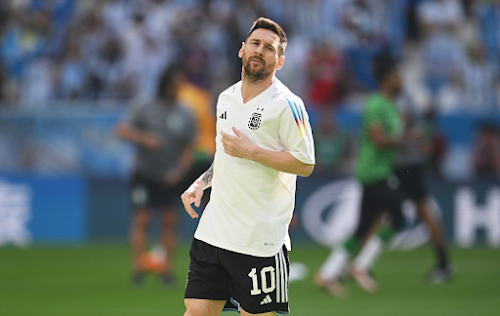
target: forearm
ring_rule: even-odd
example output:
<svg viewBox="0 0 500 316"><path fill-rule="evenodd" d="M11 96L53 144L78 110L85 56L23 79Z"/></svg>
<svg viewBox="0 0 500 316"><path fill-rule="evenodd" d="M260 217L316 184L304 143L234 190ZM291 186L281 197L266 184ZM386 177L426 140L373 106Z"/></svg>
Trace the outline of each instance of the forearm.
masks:
<svg viewBox="0 0 500 316"><path fill-rule="evenodd" d="M213 167L213 161L211 165L197 180L196 179L194 184L197 184L201 186L203 190L204 190L212 186L213 172L214 174Z"/></svg>
<svg viewBox="0 0 500 316"><path fill-rule="evenodd" d="M268 167L284 172L298 175L304 177L308 177L312 172L314 168L314 165L304 163L300 161L287 151L279 152L272 151L257 147L255 147L249 159L256 162L260 163Z"/></svg>
<svg viewBox="0 0 500 316"><path fill-rule="evenodd" d="M379 139L375 142L378 147L400 147L403 143L403 139L399 137L388 137L380 139Z"/></svg>
<svg viewBox="0 0 500 316"><path fill-rule="evenodd" d="M134 143L143 145L143 144L147 142L147 139L149 135L145 132L139 130L130 126L122 124L121 124L117 126L116 131L116 135L125 140L130 141Z"/></svg>
<svg viewBox="0 0 500 316"><path fill-rule="evenodd" d="M391 136L386 133L380 126L374 126L369 130L369 134L372 140L376 146L380 148L389 147L398 147L402 145L403 143L403 137L397 136Z"/></svg>

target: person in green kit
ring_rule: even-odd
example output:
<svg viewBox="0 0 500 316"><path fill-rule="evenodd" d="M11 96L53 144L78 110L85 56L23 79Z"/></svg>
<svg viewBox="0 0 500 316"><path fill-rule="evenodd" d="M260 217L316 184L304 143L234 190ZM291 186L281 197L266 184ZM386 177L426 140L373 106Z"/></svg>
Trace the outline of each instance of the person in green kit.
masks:
<svg viewBox="0 0 500 316"><path fill-rule="evenodd" d="M405 139L403 132L403 121L394 100L400 93L402 83L396 62L388 54L381 54L374 59L373 70L379 84L379 90L368 95L363 112L360 148L356 164L355 175L362 186L362 198L360 206L360 213L357 227L353 235L342 244L334 249L316 275L314 280L317 286L326 290L336 297L345 297L345 290L339 279L349 265L351 269L350 273L360 286L365 290L372 293L376 291L378 285L365 270L355 268L353 259L357 254L365 240L373 233L377 233L381 242L388 242L394 232L402 228L406 222L402 213L402 200L398 190L399 183L394 175L395 159L398 147L402 145ZM384 225L379 224L383 214L389 215L383 218ZM375 253L370 256L371 260L375 259L379 253Z"/></svg>

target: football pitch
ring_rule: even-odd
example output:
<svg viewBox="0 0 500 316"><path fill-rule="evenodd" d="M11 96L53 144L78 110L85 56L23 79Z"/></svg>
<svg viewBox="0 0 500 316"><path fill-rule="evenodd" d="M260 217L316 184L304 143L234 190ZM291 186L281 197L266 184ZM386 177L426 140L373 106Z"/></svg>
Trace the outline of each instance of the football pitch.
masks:
<svg viewBox="0 0 500 316"><path fill-rule="evenodd" d="M129 255L127 246L123 244L91 244L77 247L61 246L35 246L24 249L9 247L0 248L0 315L5 316L155 316L180 316L184 313L183 292L188 262L188 246L184 245L180 247L176 264L177 286L173 288L164 288L152 274L141 288L133 287L130 282ZM329 316L333 315L364 316L500 316L500 251L483 247L467 249L451 249L451 255L458 270L458 276L451 282L440 285L428 285L423 280L423 275L432 265L433 261L431 249L426 247L408 251L391 251L384 253L374 269L374 274L379 283L379 292L374 295L365 294L351 282L346 283L350 297L339 301L314 287L311 278L328 254L328 249L310 244L296 245L290 255L291 263L301 262L309 270L305 279L292 282L290 286L290 304L292 316ZM223 313L223 315L237 315L234 313Z"/></svg>

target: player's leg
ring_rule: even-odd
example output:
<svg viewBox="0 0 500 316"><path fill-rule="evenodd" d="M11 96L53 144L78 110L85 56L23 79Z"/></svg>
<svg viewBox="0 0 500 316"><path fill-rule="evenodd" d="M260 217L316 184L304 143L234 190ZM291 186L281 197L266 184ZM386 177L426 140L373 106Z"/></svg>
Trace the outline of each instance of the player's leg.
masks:
<svg viewBox="0 0 500 316"><path fill-rule="evenodd" d="M385 181L380 183L376 190L376 194L377 204L387 212L390 217L390 224L388 225L382 221L381 225L372 225L373 237L367 239L357 256L354 260L350 270L351 274L360 287L367 292L374 293L378 288L378 284L373 278L370 273L371 268L381 254L384 248L391 240L394 232L400 230L404 225L405 221L402 212L402 201L398 189L398 184L396 178L390 178ZM373 230L375 227L376 233Z"/></svg>
<svg viewBox="0 0 500 316"><path fill-rule="evenodd" d="M369 233L374 223L376 222L379 215L372 191L376 190L376 185L368 185L363 187L360 215L356 229L354 234L350 237L341 245L336 246L327 258L316 275L314 281L317 286L328 291L333 296L339 298L343 298L347 295L339 279L346 269L350 259L357 253L363 240Z"/></svg>
<svg viewBox="0 0 500 316"><path fill-rule="evenodd" d="M226 303L226 300L214 300L198 299L188 298L190 299L185 299L185 303L186 311L183 316L219 316L223 309Z"/></svg>
<svg viewBox="0 0 500 316"><path fill-rule="evenodd" d="M451 267L446 245L444 232L440 220L434 216L429 202L426 178L425 163L417 163L409 166L399 171L398 175L406 193L412 200L416 208L418 215L427 226L429 230L433 247L434 247L437 261L436 267L428 274L428 281L432 283L439 283L449 279L455 274L455 270Z"/></svg>
<svg viewBox="0 0 500 316"><path fill-rule="evenodd" d="M147 244L147 239L148 229L150 221L150 211L147 207L142 207L135 210L132 216L132 221L130 229L131 257L132 261L133 276L133 281L136 285L140 285L143 281L144 277L144 272L140 264L140 258L146 248Z"/></svg>
<svg viewBox="0 0 500 316"><path fill-rule="evenodd" d="M177 246L178 223L179 215L178 213L179 197L186 187L184 183L179 183L172 186L168 186L161 182L155 186L154 197L155 204L162 210L161 219L161 234L160 241L166 253L166 269L161 275L161 280L164 285L171 286L176 283L174 272Z"/></svg>
<svg viewBox="0 0 500 316"><path fill-rule="evenodd" d="M325 290L334 297L339 298L346 298L347 293L339 279L346 267L349 260L349 255L343 245L337 245L332 250L327 258L324 262L319 270L314 277L314 284L321 289Z"/></svg>
<svg viewBox="0 0 500 316"><path fill-rule="evenodd" d="M436 267L429 272L427 276L427 281L436 284L449 280L454 277L456 273L455 268L451 265L445 241L444 234L440 220L434 216L433 216L427 199L420 199L415 202L419 216L425 223L429 229L431 235L431 239L436 255L437 262Z"/></svg>
<svg viewBox="0 0 500 316"><path fill-rule="evenodd" d="M175 260L177 240L178 215L175 210L169 207L170 208L165 209L162 215L161 221L162 225L161 240L162 245L166 252L167 256L166 260L167 260L166 270L162 275L162 282L168 285L172 285L175 283L175 279L173 275Z"/></svg>
<svg viewBox="0 0 500 316"><path fill-rule="evenodd" d="M151 186L150 181L137 174L132 174L130 186L130 200L133 210L130 227L129 235L131 250L131 261L133 273L132 280L136 285L140 285L143 281L145 272L141 266L141 257L147 247L149 226L151 219Z"/></svg>
<svg viewBox="0 0 500 316"><path fill-rule="evenodd" d="M438 259L438 266L444 267L449 263L449 259L445 247L444 235L439 219L435 218L432 214L426 199L424 198L415 201L416 208L419 216L422 219L429 229L432 243L436 251Z"/></svg>

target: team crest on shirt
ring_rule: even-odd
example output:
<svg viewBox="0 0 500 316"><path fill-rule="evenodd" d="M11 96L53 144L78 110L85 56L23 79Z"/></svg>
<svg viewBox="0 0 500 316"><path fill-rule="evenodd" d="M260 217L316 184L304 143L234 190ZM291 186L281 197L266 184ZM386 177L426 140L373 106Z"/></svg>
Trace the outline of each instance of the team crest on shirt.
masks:
<svg viewBox="0 0 500 316"><path fill-rule="evenodd" d="M252 130L256 130L260 127L262 114L260 113L254 112L251 117L248 123L248 127Z"/></svg>

